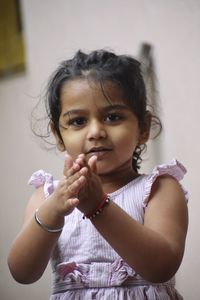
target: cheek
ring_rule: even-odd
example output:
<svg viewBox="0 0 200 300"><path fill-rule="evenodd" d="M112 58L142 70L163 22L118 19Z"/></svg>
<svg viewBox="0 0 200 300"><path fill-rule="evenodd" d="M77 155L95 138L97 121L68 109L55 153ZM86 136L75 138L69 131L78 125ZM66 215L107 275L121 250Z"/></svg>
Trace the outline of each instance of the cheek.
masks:
<svg viewBox="0 0 200 300"><path fill-rule="evenodd" d="M134 149L138 143L139 139L139 135L138 131L133 129L134 128L126 128L123 130L121 130L117 132L113 136L115 140L116 145L125 147L123 148L125 149L132 149L134 152Z"/></svg>
<svg viewBox="0 0 200 300"><path fill-rule="evenodd" d="M68 132L63 135L62 136L66 151L73 157L75 157L79 154L81 153L82 145L83 145L81 137L76 133L72 133Z"/></svg>
<svg viewBox="0 0 200 300"><path fill-rule="evenodd" d="M130 141L132 140L127 141L129 140L122 140L122 141L119 146L118 149L120 146L121 151L120 151L123 156L124 156L124 155L128 157L133 155L134 152L137 144L132 142Z"/></svg>

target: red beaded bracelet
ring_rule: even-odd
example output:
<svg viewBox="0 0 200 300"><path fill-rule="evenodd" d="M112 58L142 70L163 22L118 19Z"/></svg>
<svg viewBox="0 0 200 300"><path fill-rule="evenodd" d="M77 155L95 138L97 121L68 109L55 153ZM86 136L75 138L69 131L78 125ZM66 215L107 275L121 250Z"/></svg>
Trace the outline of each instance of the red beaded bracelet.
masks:
<svg viewBox="0 0 200 300"><path fill-rule="evenodd" d="M93 219L102 212L102 211L107 204L109 204L110 200L109 196L106 194L105 194L98 206L90 213L84 215L83 218L83 219L87 218L89 219Z"/></svg>

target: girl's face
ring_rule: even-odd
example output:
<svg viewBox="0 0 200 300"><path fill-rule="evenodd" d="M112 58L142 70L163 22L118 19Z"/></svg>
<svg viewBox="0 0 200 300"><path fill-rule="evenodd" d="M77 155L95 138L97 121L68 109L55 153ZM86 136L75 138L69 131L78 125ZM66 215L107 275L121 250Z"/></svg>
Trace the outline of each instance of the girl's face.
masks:
<svg viewBox="0 0 200 300"><path fill-rule="evenodd" d="M105 98L99 85L94 83L89 83L86 79L68 81L63 87L61 93L61 112L59 121L60 125L60 131L62 138L62 147L75 159L79 154L84 153L87 160L93 155L97 155L97 174L104 175L126 169L132 172L132 156L137 144L145 142L140 132L138 121L136 117L127 104L119 88L109 82L104 85L105 91L110 100Z"/></svg>

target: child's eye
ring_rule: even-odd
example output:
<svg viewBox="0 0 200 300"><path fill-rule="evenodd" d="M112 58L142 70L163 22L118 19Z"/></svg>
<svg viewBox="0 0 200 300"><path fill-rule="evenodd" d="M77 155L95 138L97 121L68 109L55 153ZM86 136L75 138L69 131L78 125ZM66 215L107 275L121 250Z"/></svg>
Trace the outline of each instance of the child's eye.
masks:
<svg viewBox="0 0 200 300"><path fill-rule="evenodd" d="M81 127L86 124L86 119L83 117L78 117L76 118L70 119L68 123L69 126L80 127Z"/></svg>
<svg viewBox="0 0 200 300"><path fill-rule="evenodd" d="M106 115L104 119L104 121L109 122L116 122L121 120L122 118L122 116L116 113L111 113L107 115Z"/></svg>

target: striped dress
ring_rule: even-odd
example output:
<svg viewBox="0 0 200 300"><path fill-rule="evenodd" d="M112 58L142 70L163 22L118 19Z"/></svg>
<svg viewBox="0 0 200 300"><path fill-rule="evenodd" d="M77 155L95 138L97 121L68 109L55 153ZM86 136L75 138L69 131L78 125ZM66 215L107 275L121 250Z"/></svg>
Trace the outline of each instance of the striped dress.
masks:
<svg viewBox="0 0 200 300"><path fill-rule="evenodd" d="M52 273L52 291L51 300L87 300L94 299L98 300L107 299L126 300L135 299L140 300L147 299L152 300L157 299L161 300L183 299L176 290L174 278L164 283L154 284L146 281L129 266L115 251L98 232L90 221L82 218L82 214L77 208L72 213L65 218L65 225L51 257ZM145 208L148 203L149 196L151 192L152 185L158 176L167 174L173 176L178 182L182 179L186 171L182 164L174 159L170 164L156 166L149 175L141 175L118 190L109 194L111 201L113 201L141 224L143 224ZM44 191L46 198L53 192L58 183L53 179L52 175L40 170L31 175L29 183L37 188L44 184ZM184 189L186 202L188 198L187 193Z"/></svg>

